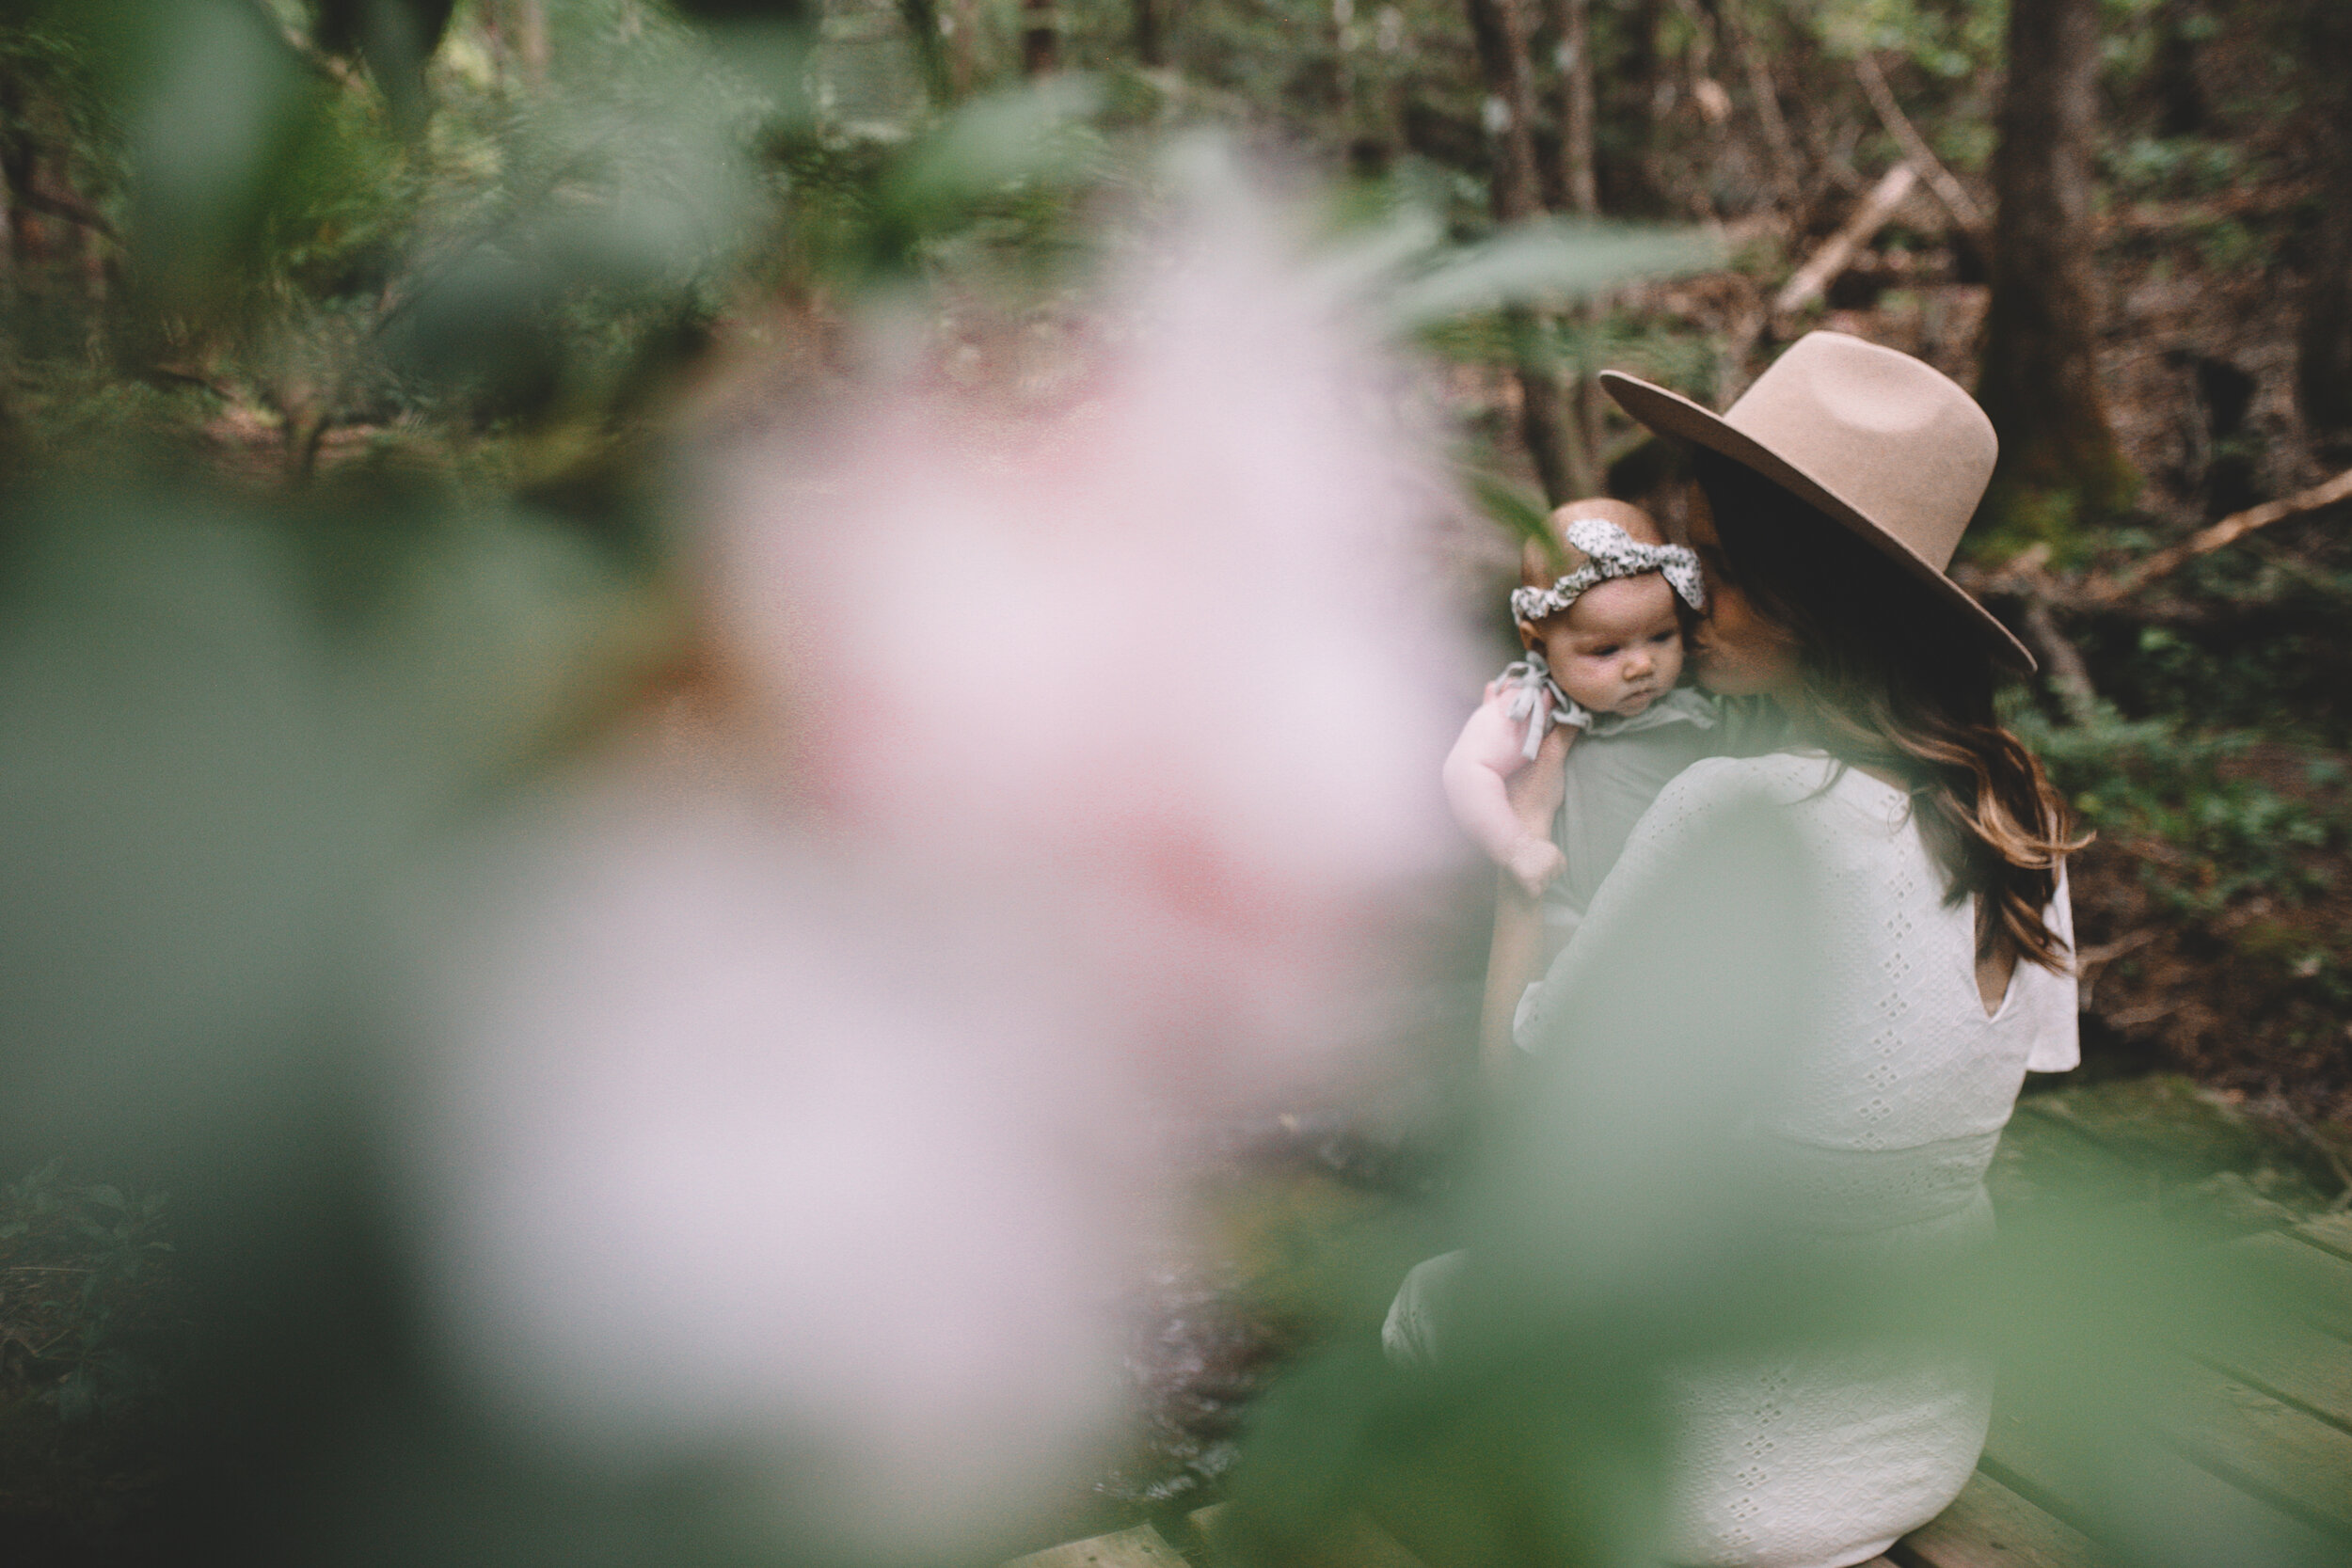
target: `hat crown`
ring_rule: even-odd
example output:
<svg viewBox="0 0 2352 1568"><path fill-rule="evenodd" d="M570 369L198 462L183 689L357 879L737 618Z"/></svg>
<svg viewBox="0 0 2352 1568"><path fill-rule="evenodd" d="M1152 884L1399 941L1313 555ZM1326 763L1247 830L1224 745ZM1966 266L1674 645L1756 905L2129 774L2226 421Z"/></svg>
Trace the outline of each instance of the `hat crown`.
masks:
<svg viewBox="0 0 2352 1568"><path fill-rule="evenodd" d="M1818 330L1800 339L1722 416L1725 423L1775 451L1940 572L1947 566L1992 475L1998 446L1990 420L1964 388L1913 356L1843 334Z"/></svg>

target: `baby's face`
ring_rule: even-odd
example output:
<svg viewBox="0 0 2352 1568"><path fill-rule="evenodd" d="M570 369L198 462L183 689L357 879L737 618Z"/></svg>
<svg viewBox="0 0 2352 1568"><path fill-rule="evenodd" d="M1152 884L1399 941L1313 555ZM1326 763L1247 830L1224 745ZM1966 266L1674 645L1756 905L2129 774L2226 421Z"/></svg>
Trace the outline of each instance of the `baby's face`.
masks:
<svg viewBox="0 0 2352 1568"><path fill-rule="evenodd" d="M1581 595L1565 614L1551 618L1541 630L1541 643L1556 682L1568 696L1590 710L1629 716L1640 713L1675 686L1680 674L1684 651L1672 589L1659 574L1650 573L1599 583Z"/></svg>

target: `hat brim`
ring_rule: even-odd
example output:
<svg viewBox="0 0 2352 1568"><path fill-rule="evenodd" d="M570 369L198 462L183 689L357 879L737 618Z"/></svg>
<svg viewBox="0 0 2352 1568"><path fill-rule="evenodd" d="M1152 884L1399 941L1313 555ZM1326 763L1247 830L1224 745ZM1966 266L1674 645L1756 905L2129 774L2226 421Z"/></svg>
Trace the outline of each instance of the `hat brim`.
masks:
<svg viewBox="0 0 2352 1568"><path fill-rule="evenodd" d="M1835 490L1691 399L1621 372L1602 371L1598 382L1631 418L1658 434L1692 442L1740 464L1844 525L1925 586L1933 595L1962 613L1962 620L1978 633L1995 660L2026 673L2037 670L2038 662L2023 642L1987 609L1933 564Z"/></svg>

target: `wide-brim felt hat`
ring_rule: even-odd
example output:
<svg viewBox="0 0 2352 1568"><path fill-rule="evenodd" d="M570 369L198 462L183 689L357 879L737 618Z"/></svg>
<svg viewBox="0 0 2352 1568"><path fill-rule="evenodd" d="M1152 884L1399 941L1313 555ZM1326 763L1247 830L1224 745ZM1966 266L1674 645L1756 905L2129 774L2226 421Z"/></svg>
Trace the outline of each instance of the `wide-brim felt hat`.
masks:
<svg viewBox="0 0 2352 1568"><path fill-rule="evenodd" d="M2027 672L2037 667L2030 652L2005 626L1947 574L1957 546L1992 477L1998 448L1990 420L1964 388L1912 356L1845 334L1816 330L1792 344L1722 416L1676 392L1618 372L1602 371L1598 381L1632 418L1661 435L1690 441L1744 466L1851 530L1955 610L1998 661Z"/></svg>

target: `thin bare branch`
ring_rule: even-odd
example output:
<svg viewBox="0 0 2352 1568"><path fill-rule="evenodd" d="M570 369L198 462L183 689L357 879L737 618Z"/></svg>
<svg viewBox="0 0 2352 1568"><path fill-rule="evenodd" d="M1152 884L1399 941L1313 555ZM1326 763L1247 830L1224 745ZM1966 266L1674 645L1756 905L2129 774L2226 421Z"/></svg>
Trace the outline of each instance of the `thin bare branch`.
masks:
<svg viewBox="0 0 2352 1568"><path fill-rule="evenodd" d="M1772 302L1773 315L1791 315L1823 294L1831 282L1849 266L1855 252L1883 227L1917 183L1918 175L1907 162L1891 167L1866 197L1846 223L1790 277Z"/></svg>
<svg viewBox="0 0 2352 1568"><path fill-rule="evenodd" d="M2048 597L2030 594L2025 598L2020 629L2039 658L2045 677L2072 722L2085 725L2096 718L2100 700L2081 653L2058 626Z"/></svg>
<svg viewBox="0 0 2352 1568"><path fill-rule="evenodd" d="M1906 158L1980 251L1989 254L1991 226L1959 181L1941 163L1902 111L1871 52L1865 50L1856 55L1856 73L1883 126L1902 148Z"/></svg>
<svg viewBox="0 0 2352 1568"><path fill-rule="evenodd" d="M1801 166L1793 139L1784 117L1768 59L1750 24L1744 5L1726 4L1723 9L1772 161L1775 183L1784 201L1793 207L1802 196Z"/></svg>
<svg viewBox="0 0 2352 1568"><path fill-rule="evenodd" d="M2309 489L2233 514L2176 545L2161 550L2111 578L2090 581L2081 592L2081 598L2092 604L2109 603L2134 594L2196 558L2224 547L2257 530L2352 498L2352 468Z"/></svg>
<svg viewBox="0 0 2352 1568"><path fill-rule="evenodd" d="M121 234L105 215L81 200L39 190L24 182L9 180L8 183L11 199L20 207L79 226L117 244L121 243Z"/></svg>

